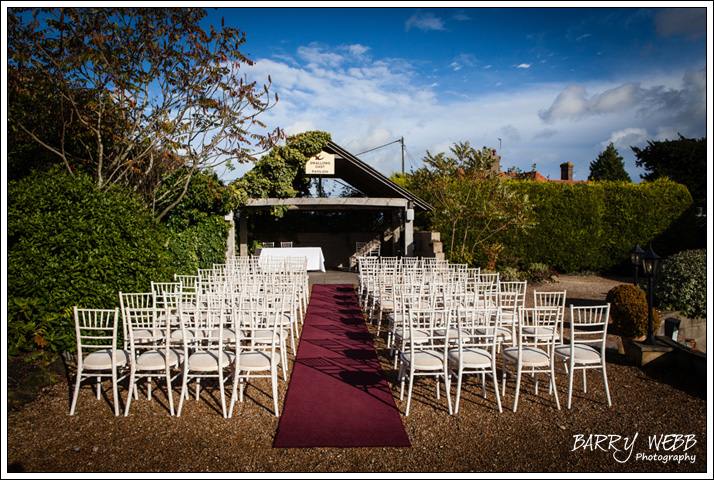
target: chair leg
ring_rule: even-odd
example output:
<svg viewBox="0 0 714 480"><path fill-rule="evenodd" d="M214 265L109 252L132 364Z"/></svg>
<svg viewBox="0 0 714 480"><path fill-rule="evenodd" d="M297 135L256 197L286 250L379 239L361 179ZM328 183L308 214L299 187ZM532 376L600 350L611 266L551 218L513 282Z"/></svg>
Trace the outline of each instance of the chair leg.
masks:
<svg viewBox="0 0 714 480"><path fill-rule="evenodd" d="M400 401L403 400L404 385L405 381L404 377L405 371L405 364L403 361L402 363L399 370L398 379L400 382L401 387L400 392Z"/></svg>
<svg viewBox="0 0 714 480"><path fill-rule="evenodd" d="M133 367L130 375L129 386L129 392L127 396L127 401L125 406L124 415L125 417L128 416L132 399L132 393L136 393L137 389L135 382L136 382L135 369L134 371Z"/></svg>
<svg viewBox="0 0 714 480"><path fill-rule="evenodd" d="M502 408L501 401L499 393L499 388L498 384L496 368L494 363L492 366L492 377L494 385L495 394L497 402L499 413L502 413Z"/></svg>
<svg viewBox="0 0 714 480"><path fill-rule="evenodd" d="M221 398L222 413L224 418L228 418L228 416L225 399L225 391L224 378L223 369L219 363L218 368L218 376L219 386Z"/></svg>
<svg viewBox="0 0 714 480"><path fill-rule="evenodd" d="M70 416L74 415L76 405L78 397L79 390L82 376L82 371L78 369L76 376L76 380L73 397L70 410Z"/></svg>
<svg viewBox="0 0 714 480"><path fill-rule="evenodd" d="M119 400L117 380L117 374L116 370L113 370L112 375L112 384L114 404L115 416L119 416Z"/></svg>
<svg viewBox="0 0 714 480"><path fill-rule="evenodd" d="M519 393L521 378L521 370L519 367L517 370L516 377L516 381L514 399L513 412L516 412L519 397Z"/></svg>
<svg viewBox="0 0 714 480"><path fill-rule="evenodd" d="M554 362L551 362L550 367L550 382L552 385L553 392L555 399L556 405L558 410L560 410L560 406L558 394L557 389L557 387L555 383L555 371Z"/></svg>
<svg viewBox="0 0 714 480"><path fill-rule="evenodd" d="M271 376L272 388L275 416L279 418L278 395L278 385L277 370L277 366L271 366Z"/></svg>
<svg viewBox="0 0 714 480"><path fill-rule="evenodd" d="M462 382L463 372L459 367L457 375L456 396L453 411L452 413L451 402L449 404L450 414L458 414L459 403L460 401L460 395L462 386Z"/></svg>
<svg viewBox="0 0 714 480"><path fill-rule="evenodd" d="M606 372L605 362L603 361L601 368L602 369L603 379L604 386L608 405L609 408L612 404L609 389Z"/></svg>
<svg viewBox="0 0 714 480"><path fill-rule="evenodd" d="M413 373L410 368L410 370L409 381L409 385L407 399L407 404L405 413L405 417L409 415L410 404L413 386L414 376L414 371Z"/></svg>
<svg viewBox="0 0 714 480"><path fill-rule="evenodd" d="M173 398L171 387L171 374L170 370L167 370L166 375L167 396L169 401L170 411L171 416L174 416L175 414Z"/></svg>
<svg viewBox="0 0 714 480"><path fill-rule="evenodd" d="M452 414L451 393L451 382L450 375L447 368L444 372L444 378L445 386L447 401L449 408L449 413Z"/></svg>
<svg viewBox="0 0 714 480"><path fill-rule="evenodd" d="M567 408L570 409L571 407L572 397L574 378L574 374L575 370L571 365L569 369L568 380L568 401Z"/></svg>
<svg viewBox="0 0 714 480"><path fill-rule="evenodd" d="M587 386L586 373L586 369L582 367L583 388L583 393L587 393Z"/></svg>
<svg viewBox="0 0 714 480"><path fill-rule="evenodd" d="M180 417L184 400L184 398L188 399L187 385L188 377L188 372L185 366L184 367L182 386L179 404L176 414L177 417Z"/></svg>
<svg viewBox="0 0 714 480"><path fill-rule="evenodd" d="M239 376L239 371L234 366L233 375L232 390L228 418L232 418L233 411L236 400L236 390L238 386Z"/></svg>

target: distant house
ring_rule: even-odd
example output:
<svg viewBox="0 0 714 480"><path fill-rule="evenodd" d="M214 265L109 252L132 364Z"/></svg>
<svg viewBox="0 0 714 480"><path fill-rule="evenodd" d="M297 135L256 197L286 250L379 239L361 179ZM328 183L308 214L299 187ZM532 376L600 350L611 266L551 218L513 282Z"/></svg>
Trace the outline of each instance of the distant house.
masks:
<svg viewBox="0 0 714 480"><path fill-rule="evenodd" d="M519 174L511 174L512 177L523 180L530 180L542 182L555 182L575 184L583 183L587 183L587 181L579 180L573 180L573 164L569 162L566 162L560 165L561 169L561 179L548 179L538 172L536 171L527 172Z"/></svg>
<svg viewBox="0 0 714 480"><path fill-rule="evenodd" d="M587 181L579 180L573 180L573 170L574 164L569 162L562 163L560 166L561 170L561 179L549 179L545 177L537 171L525 172L504 172L500 171L500 156L496 155L496 150L491 150L492 166L492 170L499 172L502 176L506 176L518 180L529 180L541 182L555 182L576 184L587 183Z"/></svg>

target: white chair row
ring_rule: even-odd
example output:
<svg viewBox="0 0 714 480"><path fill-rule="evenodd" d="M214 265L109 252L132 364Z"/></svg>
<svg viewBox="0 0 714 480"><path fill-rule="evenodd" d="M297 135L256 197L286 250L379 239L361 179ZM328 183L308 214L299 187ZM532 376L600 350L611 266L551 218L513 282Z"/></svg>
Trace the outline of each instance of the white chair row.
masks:
<svg viewBox="0 0 714 480"><path fill-rule="evenodd" d="M440 398L440 382L444 383L450 414L458 413L464 375L475 374L481 377L483 396L486 397L486 376L490 377L498 411L502 412L501 397L505 395L508 378L515 378L513 412L517 411L522 380L527 375L533 376L534 394L538 396L538 377L544 374L549 378L549 391L554 397L556 408L560 409L556 383L556 370L568 376L568 408L571 407L575 371L582 371L583 392L587 392L586 373L588 369L601 369L607 403L611 407L611 401L607 379L605 353L609 305L575 307L570 305L570 323L569 342L563 342L560 333L563 320L558 306L539 306L516 309L516 337L511 345L506 344L502 322L504 311L503 307L449 307L422 304L419 297L405 301L409 306L403 310L405 321L396 335L396 342L402 342L398 348L400 365L397 379L401 385L400 399L403 399L405 381L409 382L405 415L409 415L414 380L420 376L436 377L436 398ZM496 366L499 348L502 364L500 393ZM451 382L456 379L456 392L455 407L451 403Z"/></svg>
<svg viewBox="0 0 714 480"><path fill-rule="evenodd" d="M185 291L168 284L154 284L155 291L144 293L120 293L122 329L119 333L119 309L74 309L77 340L77 375L70 413L74 414L81 383L88 378L97 378L98 398L101 379L111 377L115 414L119 415L118 382L129 377L128 394L124 410L125 415L129 414L132 399L138 399L138 383L145 378L147 398L151 399L152 379L161 379L165 385L171 415L181 415L184 399L188 399L188 384L193 381L196 386L196 400L200 395L201 378L217 378L220 394L220 408L224 417L231 417L235 401L243 401L243 393L248 379L258 376L271 377L275 416L279 415L277 391L277 373L279 364L283 366L283 378L287 380L287 352L288 337L294 353L296 333L295 284L291 283L254 285L238 291L219 291L204 293ZM174 411L172 385L178 377L182 380L178 411ZM229 379L233 379L233 389L229 408L225 402L225 387Z"/></svg>

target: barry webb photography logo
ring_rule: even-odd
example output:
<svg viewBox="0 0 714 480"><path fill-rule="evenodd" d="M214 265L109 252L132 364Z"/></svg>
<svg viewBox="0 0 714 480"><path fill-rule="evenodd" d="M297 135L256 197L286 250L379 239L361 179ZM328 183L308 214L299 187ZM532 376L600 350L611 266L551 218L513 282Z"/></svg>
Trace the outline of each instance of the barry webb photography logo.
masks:
<svg viewBox="0 0 714 480"><path fill-rule="evenodd" d="M697 443L696 436L692 434L660 434L639 438L639 433L635 433L632 437L625 437L613 434L605 435L601 434L573 435L574 441L572 451L609 452L618 463L625 463L630 461L655 462L667 463L672 462L686 462L695 463L696 455L689 452Z"/></svg>

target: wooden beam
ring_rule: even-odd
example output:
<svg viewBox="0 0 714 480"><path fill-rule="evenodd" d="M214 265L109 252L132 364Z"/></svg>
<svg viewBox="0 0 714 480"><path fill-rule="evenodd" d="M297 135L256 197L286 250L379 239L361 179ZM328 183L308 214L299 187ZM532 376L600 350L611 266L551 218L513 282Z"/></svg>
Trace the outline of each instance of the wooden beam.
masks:
<svg viewBox="0 0 714 480"><path fill-rule="evenodd" d="M351 209L375 209L396 208L403 209L407 207L408 200L400 198L348 197L343 198L289 198L285 199L275 198L248 199L246 207L261 207L265 208L275 206L286 206L291 210L325 210L330 209L334 210Z"/></svg>

